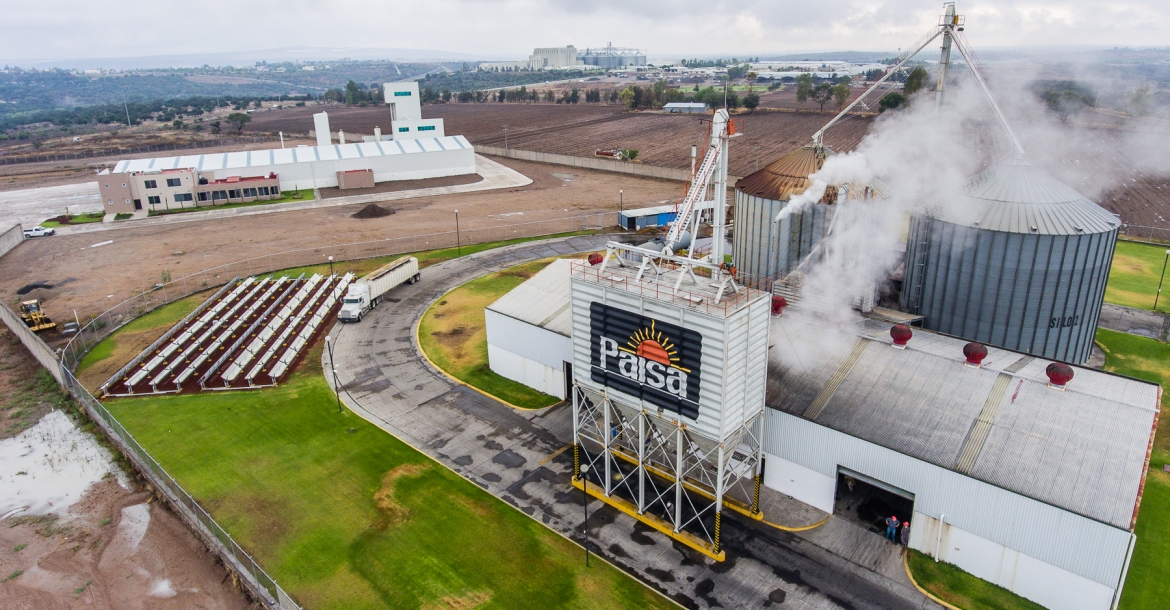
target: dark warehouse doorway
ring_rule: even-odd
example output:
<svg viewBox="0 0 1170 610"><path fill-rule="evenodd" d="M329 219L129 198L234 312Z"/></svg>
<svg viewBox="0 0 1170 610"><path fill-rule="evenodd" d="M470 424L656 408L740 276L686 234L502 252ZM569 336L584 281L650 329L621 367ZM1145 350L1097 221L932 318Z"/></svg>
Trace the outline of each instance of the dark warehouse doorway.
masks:
<svg viewBox="0 0 1170 610"><path fill-rule="evenodd" d="M886 519L891 516L896 516L900 522L911 518L913 513L914 499L913 494L867 476L844 468L839 468L836 487L834 506L834 515L856 523L871 531L884 536L886 532Z"/></svg>

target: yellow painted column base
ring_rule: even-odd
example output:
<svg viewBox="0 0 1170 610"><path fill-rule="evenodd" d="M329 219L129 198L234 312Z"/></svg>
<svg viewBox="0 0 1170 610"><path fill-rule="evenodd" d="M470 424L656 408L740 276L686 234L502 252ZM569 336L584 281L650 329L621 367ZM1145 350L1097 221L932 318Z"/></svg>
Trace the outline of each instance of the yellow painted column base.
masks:
<svg viewBox="0 0 1170 610"><path fill-rule="evenodd" d="M587 493L591 496L634 518L652 528L704 555L721 562L725 560L726 556L724 550L716 554L713 550L713 546L694 535L684 531L674 532L671 524L650 514L638 514L636 505L616 496L605 496L602 490L595 485L588 487ZM578 489L584 489L581 479L572 479L572 485Z"/></svg>

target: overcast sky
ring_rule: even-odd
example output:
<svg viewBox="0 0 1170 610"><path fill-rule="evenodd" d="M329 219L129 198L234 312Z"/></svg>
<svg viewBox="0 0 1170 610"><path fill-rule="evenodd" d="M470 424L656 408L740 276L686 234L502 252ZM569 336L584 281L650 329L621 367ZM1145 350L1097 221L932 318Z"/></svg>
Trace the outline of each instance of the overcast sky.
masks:
<svg viewBox="0 0 1170 610"><path fill-rule="evenodd" d="M1 0L0 62L19 65L22 60L58 58L91 58L218 53L301 46L429 49L463 53L485 58L526 57L534 46L628 46L646 49L654 58L720 54L745 56L824 50L893 50L907 46L936 23L943 6L938 0L741 0L736 2L603 0L572 1L558 0L389 0L204 0L194 3L169 0L115 0L103 3L78 0ZM959 13L967 16L967 37L975 47L1038 45L1170 46L1170 0L1118 0L1110 3L1079 0L983 0L958 3Z"/></svg>

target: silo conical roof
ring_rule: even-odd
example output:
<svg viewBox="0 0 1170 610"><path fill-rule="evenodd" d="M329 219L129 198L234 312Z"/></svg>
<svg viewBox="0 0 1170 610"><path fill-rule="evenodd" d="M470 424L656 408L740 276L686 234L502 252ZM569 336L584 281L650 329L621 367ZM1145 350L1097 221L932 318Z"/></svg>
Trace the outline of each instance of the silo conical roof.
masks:
<svg viewBox="0 0 1170 610"><path fill-rule="evenodd" d="M1027 234L1054 235L1073 235L1109 232L1121 225L1117 217L1041 169L1021 159L1014 159L991 167L975 175L964 188L961 195L950 202L932 206L931 215L945 221L987 230Z"/></svg>
<svg viewBox="0 0 1170 610"><path fill-rule="evenodd" d="M828 149L809 145L800 148L759 170L737 181L736 189L752 196L779 201L787 201L793 196L804 192L811 186L810 175L822 167L827 156L836 154Z"/></svg>

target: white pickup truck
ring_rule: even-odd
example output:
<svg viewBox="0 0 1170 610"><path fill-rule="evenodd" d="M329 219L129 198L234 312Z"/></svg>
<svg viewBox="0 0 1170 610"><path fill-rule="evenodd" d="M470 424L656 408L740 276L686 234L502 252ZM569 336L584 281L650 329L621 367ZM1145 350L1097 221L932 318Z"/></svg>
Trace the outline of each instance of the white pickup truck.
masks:
<svg viewBox="0 0 1170 610"><path fill-rule="evenodd" d="M366 313L377 305L388 291L404 283L415 283L421 279L417 258L407 256L398 259L378 269L350 285L344 298L338 315L341 322L359 322Z"/></svg>
<svg viewBox="0 0 1170 610"><path fill-rule="evenodd" d="M50 236L55 234L55 229L38 226L28 229L24 229L23 232L25 238L39 237L44 236Z"/></svg>

